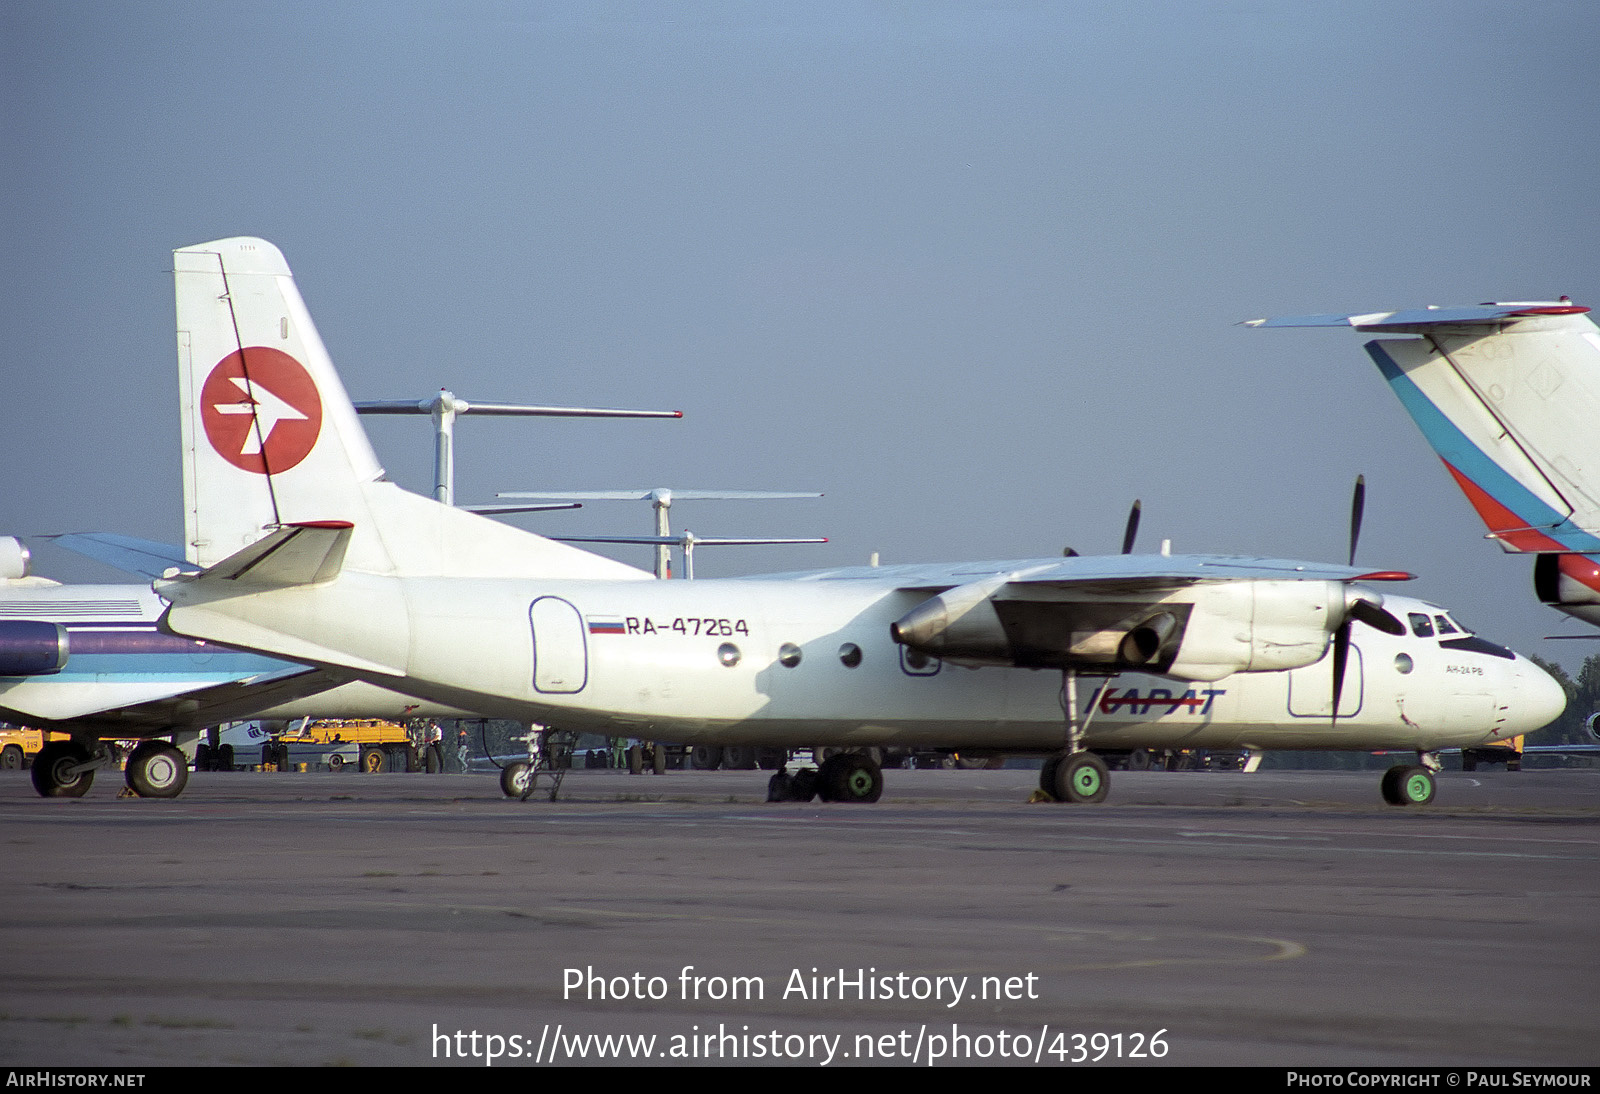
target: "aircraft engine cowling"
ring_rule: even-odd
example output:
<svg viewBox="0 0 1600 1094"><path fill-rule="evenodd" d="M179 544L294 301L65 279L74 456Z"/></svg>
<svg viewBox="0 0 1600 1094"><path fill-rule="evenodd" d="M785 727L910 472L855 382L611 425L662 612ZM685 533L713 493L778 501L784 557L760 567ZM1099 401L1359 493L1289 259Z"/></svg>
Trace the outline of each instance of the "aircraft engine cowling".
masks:
<svg viewBox="0 0 1600 1094"><path fill-rule="evenodd" d="M1586 555L1549 553L1537 555L1534 570L1535 592L1543 603L1586 621L1600 626L1600 564Z"/></svg>
<svg viewBox="0 0 1600 1094"><path fill-rule="evenodd" d="M1357 596L1342 583L1329 581L1267 581L1221 582L1192 589L1194 608L1179 651L1166 673L1183 679L1216 680L1238 671L1274 671L1304 667L1322 659L1333 633L1344 621L1355 599L1382 599L1369 593Z"/></svg>
<svg viewBox="0 0 1600 1094"><path fill-rule="evenodd" d="M1216 680L1239 671L1270 671L1307 666L1323 657L1335 629L1358 612L1365 618L1381 615L1380 595L1331 581L1223 581L1195 585L1136 600L1080 592L1070 586L1038 588L992 580L949 589L924 601L890 626L893 640L932 656L971 663L1034 668L1136 669L1192 680Z"/></svg>
<svg viewBox="0 0 1600 1094"><path fill-rule="evenodd" d="M68 655L68 632L58 624L34 620L0 620L0 677L48 675L59 672L65 665Z"/></svg>
<svg viewBox="0 0 1600 1094"><path fill-rule="evenodd" d="M1016 653L995 608L992 595L1005 582L989 581L959 586L929 598L890 626L891 636L896 642L936 657L967 660L985 664L1016 665Z"/></svg>

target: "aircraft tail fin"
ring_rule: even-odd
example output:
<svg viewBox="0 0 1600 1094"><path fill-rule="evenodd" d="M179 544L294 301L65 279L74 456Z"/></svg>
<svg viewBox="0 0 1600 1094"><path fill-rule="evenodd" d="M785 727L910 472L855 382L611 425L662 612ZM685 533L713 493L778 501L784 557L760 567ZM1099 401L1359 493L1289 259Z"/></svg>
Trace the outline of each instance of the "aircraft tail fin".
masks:
<svg viewBox="0 0 1600 1094"><path fill-rule="evenodd" d="M264 240L238 237L182 248L174 252L187 558L200 567L211 567L284 528L351 526L340 541L339 567L362 572L406 576L441 574L494 577L649 578L644 571L409 493L388 482L279 250ZM302 550L311 539L300 534L292 538Z"/></svg>
<svg viewBox="0 0 1600 1094"><path fill-rule="evenodd" d="M1600 551L1600 440L1592 426L1600 417L1600 329L1568 305L1548 305L1558 312L1460 322L1373 325L1362 329L1398 330L1421 337L1373 340L1364 347L1497 542L1510 552Z"/></svg>

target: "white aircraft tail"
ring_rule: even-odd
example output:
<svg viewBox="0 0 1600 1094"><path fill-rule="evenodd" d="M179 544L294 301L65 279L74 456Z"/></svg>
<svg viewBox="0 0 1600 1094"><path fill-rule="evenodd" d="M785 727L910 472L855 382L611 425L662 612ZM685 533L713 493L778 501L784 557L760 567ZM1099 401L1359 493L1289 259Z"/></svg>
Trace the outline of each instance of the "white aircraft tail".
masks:
<svg viewBox="0 0 1600 1094"><path fill-rule="evenodd" d="M1600 401L1600 332L1585 314L1533 315L1511 321L1416 328L1419 339L1369 341L1366 349L1495 538L1508 551L1556 552L1600 550Z"/></svg>
<svg viewBox="0 0 1600 1094"><path fill-rule="evenodd" d="M1417 336L1369 341L1365 348L1488 529L1489 535L1507 551L1538 553L1534 583L1542 601L1600 625L1600 429L1600 332L1581 306L1562 301L1511 302L1354 315L1300 316L1253 321L1255 326L1347 326L1360 331Z"/></svg>
<svg viewBox="0 0 1600 1094"><path fill-rule="evenodd" d="M286 528L351 526L341 545L340 566L360 572L400 576L650 578L646 572L405 491L388 482L302 300L281 251L261 239L232 238L176 250L175 265L187 558L207 568ZM305 573L325 581L331 574L313 567Z"/></svg>

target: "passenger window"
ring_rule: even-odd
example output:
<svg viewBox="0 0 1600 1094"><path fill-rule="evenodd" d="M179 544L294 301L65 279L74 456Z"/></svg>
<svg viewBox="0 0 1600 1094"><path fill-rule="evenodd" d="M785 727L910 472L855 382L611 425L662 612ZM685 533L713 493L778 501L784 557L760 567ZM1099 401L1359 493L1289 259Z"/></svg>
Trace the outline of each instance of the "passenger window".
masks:
<svg viewBox="0 0 1600 1094"><path fill-rule="evenodd" d="M1446 616L1440 615L1435 617L1439 635L1457 633L1457 629L1452 625Z"/></svg>
<svg viewBox="0 0 1600 1094"><path fill-rule="evenodd" d="M1418 637L1431 637L1434 633L1432 621L1428 615L1420 613L1409 613L1409 618L1413 634Z"/></svg>

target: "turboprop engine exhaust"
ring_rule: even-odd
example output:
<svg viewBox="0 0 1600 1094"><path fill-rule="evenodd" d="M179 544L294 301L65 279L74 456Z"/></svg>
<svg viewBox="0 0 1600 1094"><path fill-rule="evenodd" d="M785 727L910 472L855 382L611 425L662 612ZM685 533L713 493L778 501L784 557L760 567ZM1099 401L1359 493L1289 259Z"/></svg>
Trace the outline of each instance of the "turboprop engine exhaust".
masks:
<svg viewBox="0 0 1600 1094"><path fill-rule="evenodd" d="M1148 665L1157 660L1168 640L1177 629L1179 624L1177 617L1171 612L1161 612L1153 615L1128 631L1118 647L1118 659L1125 663L1135 665Z"/></svg>

